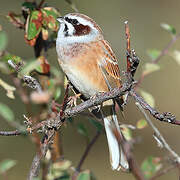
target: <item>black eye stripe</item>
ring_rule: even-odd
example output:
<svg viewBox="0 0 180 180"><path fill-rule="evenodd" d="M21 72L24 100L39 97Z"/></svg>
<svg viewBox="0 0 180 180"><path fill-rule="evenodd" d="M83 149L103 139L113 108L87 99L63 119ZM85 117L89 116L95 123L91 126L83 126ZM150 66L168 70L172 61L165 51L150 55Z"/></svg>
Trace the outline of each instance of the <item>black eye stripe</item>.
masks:
<svg viewBox="0 0 180 180"><path fill-rule="evenodd" d="M64 33L65 31L65 36L68 36L68 27L65 23Z"/></svg>
<svg viewBox="0 0 180 180"><path fill-rule="evenodd" d="M71 19L67 17L65 17L65 19L67 22L72 24L75 25L79 23L77 19Z"/></svg>
<svg viewBox="0 0 180 180"><path fill-rule="evenodd" d="M67 32L68 31L68 27L65 23L65 26L64 31Z"/></svg>

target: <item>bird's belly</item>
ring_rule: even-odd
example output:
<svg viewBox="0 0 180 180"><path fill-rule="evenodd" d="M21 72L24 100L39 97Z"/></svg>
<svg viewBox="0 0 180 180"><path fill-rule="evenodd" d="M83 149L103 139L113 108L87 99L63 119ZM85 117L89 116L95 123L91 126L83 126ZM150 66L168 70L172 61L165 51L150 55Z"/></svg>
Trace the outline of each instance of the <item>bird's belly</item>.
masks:
<svg viewBox="0 0 180 180"><path fill-rule="evenodd" d="M94 95L100 91L94 86L90 80L90 76L89 78L87 74L81 74L83 73L79 71L79 70L72 66L71 67L67 64L61 64L61 66L63 70L67 76L69 80L77 90L87 98L88 98Z"/></svg>

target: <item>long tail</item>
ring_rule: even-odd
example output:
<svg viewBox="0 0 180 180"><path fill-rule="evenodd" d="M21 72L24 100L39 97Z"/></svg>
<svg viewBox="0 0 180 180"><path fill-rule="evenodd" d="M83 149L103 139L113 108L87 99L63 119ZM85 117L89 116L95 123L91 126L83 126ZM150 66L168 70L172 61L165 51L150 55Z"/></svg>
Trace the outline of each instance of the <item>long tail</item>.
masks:
<svg viewBox="0 0 180 180"><path fill-rule="evenodd" d="M122 149L119 144L117 138L114 133L115 132L121 134L120 128L119 125L115 111L114 104L111 99L108 101L104 102L103 106L102 111L104 122L105 129L108 142L109 151L110 155L110 159L111 165L113 170L118 170L122 169L122 170L126 171L129 169L129 165L125 156Z"/></svg>

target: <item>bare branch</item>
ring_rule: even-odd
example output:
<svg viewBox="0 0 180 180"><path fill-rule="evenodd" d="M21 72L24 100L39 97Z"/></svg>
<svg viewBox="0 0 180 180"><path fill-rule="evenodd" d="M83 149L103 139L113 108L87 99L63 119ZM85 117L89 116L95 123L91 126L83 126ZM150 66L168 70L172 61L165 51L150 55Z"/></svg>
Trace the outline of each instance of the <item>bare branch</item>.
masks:
<svg viewBox="0 0 180 180"><path fill-rule="evenodd" d="M137 102L139 102L143 109L148 110L152 116L158 120L162 121L163 122L169 123L177 125L180 125L180 121L175 119L177 118L172 114L170 112L166 112L162 113L158 112L157 110L153 108L139 95L138 95L134 89L131 89L130 94L135 100Z"/></svg>
<svg viewBox="0 0 180 180"><path fill-rule="evenodd" d="M77 171L79 172L81 169L81 167L85 160L88 155L88 154L92 147L99 137L101 133L101 131L97 131L95 135L87 146L78 164L76 170Z"/></svg>
<svg viewBox="0 0 180 180"><path fill-rule="evenodd" d="M53 141L55 131L53 130L55 129L50 129L52 130L48 130L46 135L43 137L43 141L40 146L40 152L37 152L37 153L34 158L32 164L28 175L27 180L33 180L33 178L38 176L40 169L40 164L42 159L44 158L49 147Z"/></svg>
<svg viewBox="0 0 180 180"><path fill-rule="evenodd" d="M0 135L5 136L16 136L28 133L24 131L20 131L16 130L14 131L0 131Z"/></svg>
<svg viewBox="0 0 180 180"><path fill-rule="evenodd" d="M156 127L152 122L148 115L147 115L145 111L139 102L136 102L136 104L139 109L143 114L147 122L152 128L156 136L160 141L163 145L164 148L172 155L175 160L176 163L180 164L180 158L178 154L173 150L172 149L166 141L162 135Z"/></svg>
<svg viewBox="0 0 180 180"><path fill-rule="evenodd" d="M166 168L161 171L160 171L148 180L154 180L159 177L163 175L168 173L169 171L174 169L175 168L177 167L174 165L172 165Z"/></svg>

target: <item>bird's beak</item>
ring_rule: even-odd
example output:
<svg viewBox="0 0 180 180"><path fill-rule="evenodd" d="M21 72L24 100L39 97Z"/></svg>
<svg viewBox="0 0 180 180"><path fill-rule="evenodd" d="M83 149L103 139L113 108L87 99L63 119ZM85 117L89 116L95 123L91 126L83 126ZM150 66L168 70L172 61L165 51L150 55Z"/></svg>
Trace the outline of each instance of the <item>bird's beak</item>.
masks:
<svg viewBox="0 0 180 180"><path fill-rule="evenodd" d="M64 21L64 17L62 16L60 17L58 17L57 20L58 22L63 23Z"/></svg>

